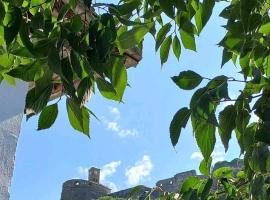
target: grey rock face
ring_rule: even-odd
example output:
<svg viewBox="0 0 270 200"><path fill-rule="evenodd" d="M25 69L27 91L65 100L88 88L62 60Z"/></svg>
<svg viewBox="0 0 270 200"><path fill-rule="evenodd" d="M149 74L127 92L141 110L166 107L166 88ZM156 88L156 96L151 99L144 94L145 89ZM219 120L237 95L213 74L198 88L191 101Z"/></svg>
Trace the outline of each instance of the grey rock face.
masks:
<svg viewBox="0 0 270 200"><path fill-rule="evenodd" d="M1 83L0 88L0 111L1 109L0 116L0 200L8 200L9 196L8 189L11 183L13 173L15 158L15 154L20 130L21 120L22 120L25 96L27 89L27 85L18 81L16 88L11 87L4 83Z"/></svg>
<svg viewBox="0 0 270 200"><path fill-rule="evenodd" d="M163 190L167 192L178 192L181 185L183 181L187 178L191 176L196 176L196 172L195 170L191 170L191 171L184 172L176 174L174 177L166 179L161 180L156 183L156 186L161 188Z"/></svg>

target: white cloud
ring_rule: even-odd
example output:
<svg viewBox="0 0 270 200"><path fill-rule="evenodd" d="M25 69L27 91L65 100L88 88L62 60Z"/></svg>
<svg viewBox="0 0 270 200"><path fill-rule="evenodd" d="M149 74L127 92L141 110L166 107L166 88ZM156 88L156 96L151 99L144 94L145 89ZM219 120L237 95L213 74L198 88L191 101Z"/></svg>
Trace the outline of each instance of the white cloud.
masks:
<svg viewBox="0 0 270 200"><path fill-rule="evenodd" d="M139 132L135 129L121 129L118 133L119 136L123 138L126 137L130 137L128 136L133 137L139 135Z"/></svg>
<svg viewBox="0 0 270 200"><path fill-rule="evenodd" d="M203 156L202 156L201 152L193 152L190 157L192 160L197 160L199 161L203 160Z"/></svg>
<svg viewBox="0 0 270 200"><path fill-rule="evenodd" d="M112 192L114 192L118 190L118 188L115 183L111 182L108 178L109 177L116 173L118 167L120 166L121 162L122 161L113 161L109 163L104 165L101 169L100 176L100 180L101 184L105 185L111 189L112 189ZM91 167L81 167L81 166L77 168L78 173L80 178L87 179L88 179L88 169Z"/></svg>
<svg viewBox="0 0 270 200"><path fill-rule="evenodd" d="M225 157L225 152L221 150L215 150L212 154L212 163L213 165L218 162L223 161L224 161Z"/></svg>
<svg viewBox="0 0 270 200"><path fill-rule="evenodd" d="M113 175L116 171L119 166L120 166L121 162L122 161L114 161L105 165L101 168L100 179L102 183L108 176L109 176Z"/></svg>
<svg viewBox="0 0 270 200"><path fill-rule="evenodd" d="M126 169L126 173L125 174L128 180L127 181L129 185L135 185L139 184L140 181L145 178L149 176L150 176L153 166L152 162L149 156L148 155L144 155L142 159L142 160L137 161L134 166L130 167Z"/></svg>
<svg viewBox="0 0 270 200"><path fill-rule="evenodd" d="M119 132L120 128L120 127L117 122L107 122L107 128L115 132Z"/></svg>
<svg viewBox="0 0 270 200"><path fill-rule="evenodd" d="M118 123L119 122L113 121L104 120L105 125L106 123L106 127L109 131L110 130L116 133L117 133L118 136L122 138L129 137L133 137L139 135L138 129L137 131L135 128L131 129L125 129L121 127Z"/></svg>
<svg viewBox="0 0 270 200"><path fill-rule="evenodd" d="M111 192L115 192L119 190L119 189L116 185L115 183L108 181L107 180L106 185L107 187L111 189Z"/></svg>
<svg viewBox="0 0 270 200"><path fill-rule="evenodd" d="M104 115L102 118L104 124L107 130L109 130L116 133L119 137L124 138L129 137L133 137L139 135L139 131L137 129L133 128L124 128L119 124L120 116L121 113L120 112L117 107L108 107L109 111L113 116L113 120L108 120Z"/></svg>
<svg viewBox="0 0 270 200"><path fill-rule="evenodd" d="M118 108L116 107L109 107L110 114L111 113L114 117L115 119L119 119L121 114Z"/></svg>

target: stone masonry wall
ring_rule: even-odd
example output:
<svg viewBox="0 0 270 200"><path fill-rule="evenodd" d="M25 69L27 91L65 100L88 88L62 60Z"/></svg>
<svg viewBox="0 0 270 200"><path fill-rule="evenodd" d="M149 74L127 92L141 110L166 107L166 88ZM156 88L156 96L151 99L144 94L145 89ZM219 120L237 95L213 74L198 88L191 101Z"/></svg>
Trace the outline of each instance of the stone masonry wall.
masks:
<svg viewBox="0 0 270 200"><path fill-rule="evenodd" d="M63 188L61 196L61 200L88 200L97 199L103 196L106 196L111 192L110 189L100 184L95 183L91 181L82 180L78 179L79 180L73 179L75 180L70 180L66 182L63 184Z"/></svg>

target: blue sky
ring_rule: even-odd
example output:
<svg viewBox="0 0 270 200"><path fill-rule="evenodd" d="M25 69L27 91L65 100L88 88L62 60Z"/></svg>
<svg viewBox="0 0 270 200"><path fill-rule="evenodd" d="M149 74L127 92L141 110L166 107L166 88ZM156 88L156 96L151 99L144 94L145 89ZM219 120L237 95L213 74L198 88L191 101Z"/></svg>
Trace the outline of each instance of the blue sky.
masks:
<svg viewBox="0 0 270 200"><path fill-rule="evenodd" d="M87 105L102 121L91 120L91 140L70 128L66 113L64 99L60 105L60 114L54 126L47 131L37 132L37 118L27 121L23 120L20 139L17 147L16 164L11 191L11 200L60 200L62 182L72 178L86 178L86 169L92 166L102 168L102 182L113 189L121 189L138 184L143 184L149 186L154 186L155 182L161 179L170 177L179 172L192 169L198 169L201 156L195 143L190 125L183 131L179 142L175 150L171 145L169 137L168 128L171 120L176 111L182 107L188 106L193 91L188 92L180 90L175 86L170 77L176 75L181 71L191 69L206 77L211 77L222 74L230 76L237 76L238 69L229 62L222 70L220 67L222 51L216 44L221 40L225 32L221 25L225 23L217 17L221 10L222 6L216 8L211 20L197 40L197 53L182 49L180 63L172 55L161 70L159 54L154 52L154 42L151 36L146 37L143 55L143 59L137 67L128 70L129 80L131 87L127 89L124 98L124 104L106 100L97 93ZM216 161L225 159L230 160L239 156L239 150L234 139L230 144L230 149L226 155L219 141L213 155ZM229 87L232 91L231 97L236 97L239 86L234 83Z"/></svg>

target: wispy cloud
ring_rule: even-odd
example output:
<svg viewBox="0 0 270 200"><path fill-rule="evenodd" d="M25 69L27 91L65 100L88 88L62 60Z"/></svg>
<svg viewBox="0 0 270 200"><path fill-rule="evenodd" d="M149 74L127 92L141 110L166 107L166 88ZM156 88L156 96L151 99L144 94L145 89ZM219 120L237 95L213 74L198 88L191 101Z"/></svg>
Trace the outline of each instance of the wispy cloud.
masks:
<svg viewBox="0 0 270 200"><path fill-rule="evenodd" d="M148 155L144 155L142 159L136 162L135 165L128 168L126 170L125 176L127 177L127 181L129 185L136 185L140 183L141 180L145 178L150 176L153 166L152 162L149 156Z"/></svg>
<svg viewBox="0 0 270 200"><path fill-rule="evenodd" d="M114 121L109 122L108 120L107 124L107 128L112 131L117 132L119 132L120 131L120 127L117 122L112 122Z"/></svg>
<svg viewBox="0 0 270 200"><path fill-rule="evenodd" d="M116 173L117 168L120 166L121 162L122 161L115 161L111 162L105 165L101 168L100 178L101 182L105 181L107 177L108 177L114 174L115 173Z"/></svg>
<svg viewBox="0 0 270 200"><path fill-rule="evenodd" d="M109 177L113 175L117 172L117 168L121 165L121 161L113 161L109 163L102 166L100 174L100 180L101 184L105 185L108 187L114 192L118 190L118 188L116 184L109 180L108 179ZM87 179L88 177L88 171L90 167L85 167L79 166L77 170L80 178Z"/></svg>
<svg viewBox="0 0 270 200"><path fill-rule="evenodd" d="M109 130L115 133L120 137L122 138L129 137L133 137L139 135L139 131L137 129L133 128L124 128L119 124L120 118L121 113L120 112L117 107L109 107L109 112L113 115L113 119L111 120L109 120L105 117L103 117L103 121L107 130Z"/></svg>
<svg viewBox="0 0 270 200"><path fill-rule="evenodd" d="M112 114L115 119L119 119L121 114L118 108L116 107L109 107L109 110L111 114Z"/></svg>
<svg viewBox="0 0 270 200"><path fill-rule="evenodd" d="M203 160L203 156L202 156L201 152L193 152L190 157L192 160L197 160L199 161Z"/></svg>

